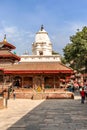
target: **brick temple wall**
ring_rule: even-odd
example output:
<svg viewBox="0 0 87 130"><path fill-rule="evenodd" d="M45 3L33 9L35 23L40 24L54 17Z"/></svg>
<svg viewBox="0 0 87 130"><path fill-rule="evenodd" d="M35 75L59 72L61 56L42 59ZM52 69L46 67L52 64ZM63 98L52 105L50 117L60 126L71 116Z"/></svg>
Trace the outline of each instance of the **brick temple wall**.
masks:
<svg viewBox="0 0 87 130"><path fill-rule="evenodd" d="M24 92L17 92L15 97L17 98L24 99L74 99L74 94L71 92L55 92L57 93L53 92L48 93L50 92L47 93L39 92L34 93ZM12 94L10 97L10 98L14 98Z"/></svg>
<svg viewBox="0 0 87 130"><path fill-rule="evenodd" d="M59 89L54 91L54 89L45 89L45 91L42 90L40 91L39 92L32 89L25 89L21 88L23 89L15 89L15 98L26 99L73 99L74 98L74 94L71 92L65 91L62 89L63 90ZM9 98L14 98L14 96L12 92L11 92L9 96ZM4 98L8 97L7 93L8 92L4 93Z"/></svg>

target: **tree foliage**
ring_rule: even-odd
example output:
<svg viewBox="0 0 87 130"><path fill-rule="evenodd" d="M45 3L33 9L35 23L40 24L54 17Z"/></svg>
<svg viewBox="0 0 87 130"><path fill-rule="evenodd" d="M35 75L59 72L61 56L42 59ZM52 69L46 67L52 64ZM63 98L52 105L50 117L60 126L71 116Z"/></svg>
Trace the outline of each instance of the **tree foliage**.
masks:
<svg viewBox="0 0 87 130"><path fill-rule="evenodd" d="M84 69L87 70L87 27L86 26L80 31L78 30L75 35L71 36L70 39L71 43L68 43L63 50L64 54L64 58L66 59L66 62L70 63L70 66L74 69L78 70L79 72L82 68L86 68Z"/></svg>
<svg viewBox="0 0 87 130"><path fill-rule="evenodd" d="M53 49L52 51L52 55L59 55L59 53L54 51Z"/></svg>

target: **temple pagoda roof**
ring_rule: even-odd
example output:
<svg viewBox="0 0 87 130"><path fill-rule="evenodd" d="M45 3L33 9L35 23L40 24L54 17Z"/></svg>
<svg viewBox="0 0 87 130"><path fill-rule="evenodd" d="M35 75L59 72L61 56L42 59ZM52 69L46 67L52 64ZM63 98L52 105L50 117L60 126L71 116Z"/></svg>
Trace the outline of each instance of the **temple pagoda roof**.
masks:
<svg viewBox="0 0 87 130"><path fill-rule="evenodd" d="M4 69L4 73L7 74L38 74L40 73L45 74L43 73L52 74L63 73L67 74L65 73L69 74L74 72L73 71L71 68L67 67L61 63L59 62L29 62L31 63L27 62L29 63L22 63L10 65L7 66L7 65L3 67L4 66L0 66L0 68L3 68Z"/></svg>
<svg viewBox="0 0 87 130"><path fill-rule="evenodd" d="M17 48L11 44L7 42L6 38L6 34L5 33L4 39L1 43L0 41L0 60L1 64L4 63L6 64L7 63L10 61L11 63L15 63L15 61L19 61L20 59L20 57L15 54L11 52L11 50Z"/></svg>
<svg viewBox="0 0 87 130"><path fill-rule="evenodd" d="M10 58L16 60L18 60L19 62L20 58L20 57L15 54L14 54L8 50L0 50L0 59L3 58Z"/></svg>

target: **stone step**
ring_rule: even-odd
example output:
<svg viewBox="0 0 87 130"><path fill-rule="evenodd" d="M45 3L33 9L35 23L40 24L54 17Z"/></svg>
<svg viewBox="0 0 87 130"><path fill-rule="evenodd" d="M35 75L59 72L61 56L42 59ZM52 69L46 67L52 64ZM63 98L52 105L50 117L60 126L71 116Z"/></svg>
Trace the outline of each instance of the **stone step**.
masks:
<svg viewBox="0 0 87 130"><path fill-rule="evenodd" d="M37 94L33 94L33 98L34 100L38 100L43 99L42 93L35 93Z"/></svg>

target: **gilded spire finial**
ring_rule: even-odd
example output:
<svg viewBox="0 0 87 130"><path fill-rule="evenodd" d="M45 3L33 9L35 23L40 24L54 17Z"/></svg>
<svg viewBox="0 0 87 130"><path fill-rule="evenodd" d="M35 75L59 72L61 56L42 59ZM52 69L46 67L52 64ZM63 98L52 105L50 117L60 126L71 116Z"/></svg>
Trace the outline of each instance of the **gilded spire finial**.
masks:
<svg viewBox="0 0 87 130"><path fill-rule="evenodd" d="M41 30L42 32L44 28L42 24L41 26Z"/></svg>
<svg viewBox="0 0 87 130"><path fill-rule="evenodd" d="M6 38L6 33L4 36L4 41L6 42L7 41Z"/></svg>

